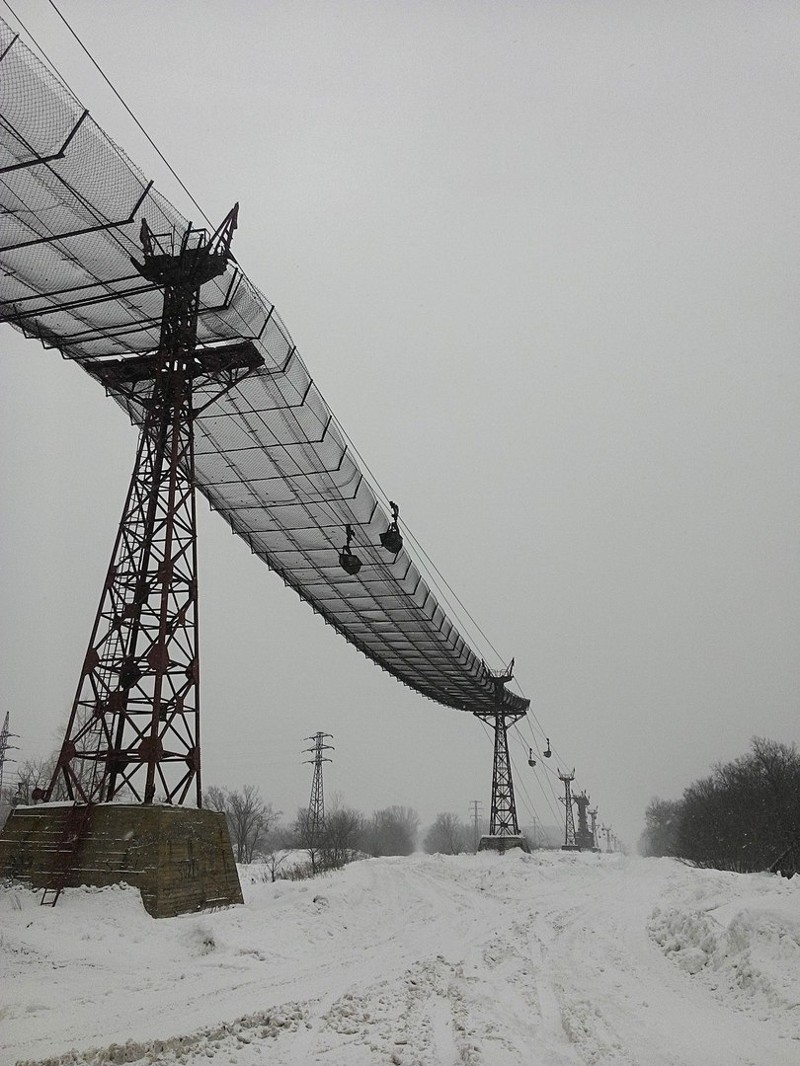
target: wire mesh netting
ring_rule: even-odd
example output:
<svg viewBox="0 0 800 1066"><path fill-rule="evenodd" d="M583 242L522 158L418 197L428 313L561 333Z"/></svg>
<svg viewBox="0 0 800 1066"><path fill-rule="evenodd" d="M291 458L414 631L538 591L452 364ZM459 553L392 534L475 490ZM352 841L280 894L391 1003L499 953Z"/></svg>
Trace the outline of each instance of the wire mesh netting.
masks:
<svg viewBox="0 0 800 1066"><path fill-rule="evenodd" d="M474 712L494 708L495 686L484 664L443 608L406 546L391 555L379 542L391 519L310 376L276 310L232 261L223 275L202 286L197 344L206 350L233 342L250 342L260 363L225 392L211 374L195 380L195 458L197 487L249 547L339 633L394 677L441 704ZM150 356L158 348L162 293L135 270L130 259L141 255L138 237L143 218L154 234L184 234L189 224L100 129L66 87L43 66L0 19L0 193L4 226L0 238L0 318L84 367L141 425L150 379L146 376L124 395L114 387L114 367ZM351 548L363 562L358 574L346 574L339 561L347 525L353 529ZM503 689L503 707L510 713L523 713L529 701Z"/></svg>

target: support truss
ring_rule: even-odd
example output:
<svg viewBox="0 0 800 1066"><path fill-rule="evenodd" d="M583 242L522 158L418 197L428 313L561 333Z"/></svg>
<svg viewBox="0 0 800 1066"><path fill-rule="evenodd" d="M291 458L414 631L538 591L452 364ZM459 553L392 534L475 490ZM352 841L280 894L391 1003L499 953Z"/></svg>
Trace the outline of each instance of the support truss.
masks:
<svg viewBox="0 0 800 1066"><path fill-rule="evenodd" d="M67 730L47 799L60 781L69 798L80 803L107 802L121 795L138 802L201 803L199 723L199 679L193 383L196 378L220 367L219 351L209 360L195 350L200 285L224 272L237 213L235 207L209 242L202 231L187 230L178 247L166 246L142 224L143 263L133 262L140 274L165 290L160 345L155 357L129 361L134 365L114 367L114 389L124 394L127 387L146 408L134 469ZM142 401L143 373L150 391Z"/></svg>
<svg viewBox="0 0 800 1066"><path fill-rule="evenodd" d="M494 686L494 708L490 711L473 711L474 715L484 721L492 724L494 731L494 755L489 837L518 837L519 833L507 736L508 725L512 724L524 716L525 711L519 712L509 711L505 705L504 684L513 678L513 660L509 670L499 674L488 673Z"/></svg>
<svg viewBox="0 0 800 1066"><path fill-rule="evenodd" d="M564 784L565 790L565 797L561 800L565 805L565 842L561 850L578 850L578 845L576 839L576 833L574 820L573 805L574 800L571 794L571 783L574 779L575 774L574 770L569 774L559 772L559 777Z"/></svg>

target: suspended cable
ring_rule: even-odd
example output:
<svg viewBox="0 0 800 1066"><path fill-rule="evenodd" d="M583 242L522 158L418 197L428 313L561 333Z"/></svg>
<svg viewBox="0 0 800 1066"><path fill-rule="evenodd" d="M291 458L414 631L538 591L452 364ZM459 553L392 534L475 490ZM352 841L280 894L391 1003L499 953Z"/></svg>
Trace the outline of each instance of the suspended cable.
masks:
<svg viewBox="0 0 800 1066"><path fill-rule="evenodd" d="M523 792L526 800L526 806L531 817L535 819L539 817L534 806L533 801L528 792L524 782L524 778L517 767L513 766L513 759L509 753L509 759L512 764L512 771L516 776L517 787ZM542 788L542 793L546 804L550 810L553 817L558 824L559 818L544 790ZM489 743L493 746L494 742L493 736L486 723L483 719L479 719ZM541 785L537 777L537 782Z"/></svg>
<svg viewBox="0 0 800 1066"><path fill-rule="evenodd" d="M53 0L48 0L50 5L69 31L135 124L170 172L209 226L213 229L213 225L197 201L135 115L66 18L61 12Z"/></svg>
<svg viewBox="0 0 800 1066"><path fill-rule="evenodd" d="M543 768L548 776L546 778L549 787L554 800L558 804L559 798L554 786L553 779L557 778L557 772L548 765L542 763ZM522 744L523 750L526 746L522 737L517 723L514 723L514 728L513 737ZM544 787L538 774L536 778L545 797ZM548 804L555 818L557 817L548 799Z"/></svg>
<svg viewBox="0 0 800 1066"><path fill-rule="evenodd" d="M452 597L460 607L463 613L476 632L480 635L502 665L501 656L488 637L436 566L425 549L411 530L404 522L404 529L422 556L427 562L431 576L436 575L440 581L433 579L433 583L442 597L452 609L453 607L444 590L448 590ZM387 502L388 498L381 488L374 473L347 432L334 416L334 421L363 468L368 473L373 484L380 492ZM453 610L454 615L458 615L458 610Z"/></svg>
<svg viewBox="0 0 800 1066"><path fill-rule="evenodd" d="M5 6L30 39L36 49L41 56L44 63L59 80L63 81L62 77L44 50L39 44L34 35L16 12L8 0L2 0ZM80 102L70 87L64 82L65 87L76 103L80 105Z"/></svg>
<svg viewBox="0 0 800 1066"><path fill-rule="evenodd" d="M537 819L541 822L532 799L527 789L524 778L524 774L520 774L519 769L514 764L513 757L509 757L515 772L518 786L524 796L527 809L530 816L535 822Z"/></svg>

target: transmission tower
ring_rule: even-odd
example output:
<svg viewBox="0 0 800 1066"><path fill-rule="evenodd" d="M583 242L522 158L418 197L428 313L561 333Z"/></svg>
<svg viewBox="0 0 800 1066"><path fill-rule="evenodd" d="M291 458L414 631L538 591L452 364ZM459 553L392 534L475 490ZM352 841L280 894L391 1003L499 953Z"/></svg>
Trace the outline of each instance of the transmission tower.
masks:
<svg viewBox="0 0 800 1066"><path fill-rule="evenodd" d="M306 845L311 854L312 866L316 865L316 853L324 837L325 821L322 763L333 761L323 755L326 750L335 750L332 746L325 744L325 738L332 738L332 734L318 732L305 740L313 741L313 746L303 751L312 754L313 758L303 761L314 765L311 792L305 827Z"/></svg>
<svg viewBox="0 0 800 1066"><path fill-rule="evenodd" d="M564 784L565 788L565 797L561 800L565 805L566 812L565 831L565 842L561 850L578 850L578 845L576 841L576 836L573 811L573 799L571 795L571 783L574 779L575 773L574 769L570 774L563 773L559 771L558 775Z"/></svg>
<svg viewBox="0 0 800 1066"><path fill-rule="evenodd" d="M473 819L474 837L474 848L477 853L479 848L480 836L480 807L482 806L481 801L477 799L473 799L470 804Z"/></svg>
<svg viewBox="0 0 800 1066"><path fill-rule="evenodd" d="M4 768L5 763L14 761L7 757L7 752L15 748L15 746L9 743L10 739L16 738L16 734L11 734L9 730L9 712L6 712L2 728L0 731L0 805L2 803Z"/></svg>
<svg viewBox="0 0 800 1066"><path fill-rule="evenodd" d="M141 276L164 292L160 339L156 353L108 365L107 385L144 414L134 468L99 606L64 739L45 799L49 799L60 778L70 799L85 804L110 801L122 791L137 802L201 803L199 728L199 664L197 634L197 570L193 424L197 413L252 368L252 353L239 344L205 351L196 347L200 287L225 272L237 218L237 204L210 239L204 230L189 229L178 242L174 234L154 235L143 220L140 234L144 261L131 260ZM195 406L192 393L202 388L203 406Z"/></svg>
<svg viewBox="0 0 800 1066"><path fill-rule="evenodd" d="M513 678L513 658L507 670L499 672L485 671L494 688L494 708L490 711L474 711L475 716L492 724L494 731L494 757L489 834L480 841L479 849L505 850L510 847L524 847L524 839L519 832L515 802L507 736L507 727L525 715L525 710L515 712L504 709L504 685Z"/></svg>

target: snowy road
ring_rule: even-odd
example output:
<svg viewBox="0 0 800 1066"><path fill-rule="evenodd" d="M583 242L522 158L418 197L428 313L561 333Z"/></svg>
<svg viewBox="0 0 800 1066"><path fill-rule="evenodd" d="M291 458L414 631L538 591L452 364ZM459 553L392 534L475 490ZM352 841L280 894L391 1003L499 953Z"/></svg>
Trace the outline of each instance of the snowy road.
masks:
<svg viewBox="0 0 800 1066"><path fill-rule="evenodd" d="M765 875L747 876L692 870L670 861L556 853L367 860L316 882L253 883L243 869L246 907L153 922L132 890L68 891L55 910L38 907L38 896L18 889L0 890L0 1065L23 1061L57 1063L221 1063L248 1066L467 1064L473 1066L607 1064L655 1066L794 1066L800 1063L800 885Z"/></svg>

